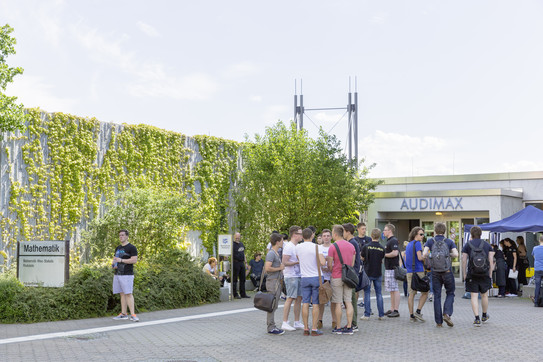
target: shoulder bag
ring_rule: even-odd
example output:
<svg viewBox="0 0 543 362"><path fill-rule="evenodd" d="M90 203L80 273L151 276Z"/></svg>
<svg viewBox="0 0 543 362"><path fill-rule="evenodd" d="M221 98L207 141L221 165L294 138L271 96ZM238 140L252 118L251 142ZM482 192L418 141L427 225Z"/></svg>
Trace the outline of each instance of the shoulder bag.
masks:
<svg viewBox="0 0 543 362"><path fill-rule="evenodd" d="M411 288L416 291L419 291L423 293L428 292L430 289L430 282L429 278L426 274L425 276L421 278L415 271L415 267L416 241L413 244L413 251L412 249L413 257L413 264L412 271L413 269L411 284Z"/></svg>
<svg viewBox="0 0 543 362"><path fill-rule="evenodd" d="M355 292L360 292L358 291L365 289L370 283L370 279L365 271L364 264L364 263L361 259L361 266L359 276L359 283L355 289ZM368 248L367 250L366 248L365 259L368 260L368 253L369 255Z"/></svg>
<svg viewBox="0 0 543 362"><path fill-rule="evenodd" d="M319 304L325 304L329 302L331 298L332 294L332 288L330 282L326 280L326 281L322 282L321 269L318 250L318 246L319 245L315 244L316 251L317 269L318 267L319 289L318 288L319 296Z"/></svg>
<svg viewBox="0 0 543 362"><path fill-rule="evenodd" d="M337 251L338 255L339 258L342 265L342 281L350 288L355 288L358 284L359 281L358 274L352 266L344 263L341 252L338 245L335 243L333 244Z"/></svg>
<svg viewBox="0 0 543 362"><path fill-rule="evenodd" d="M253 300L255 308L266 312L274 312L274 307L277 303L276 298L276 291L272 292L266 291L268 292L261 292L264 274L264 270L261 275L261 278L258 292L255 295ZM282 278L281 275L278 279L278 283L282 283Z"/></svg>
<svg viewBox="0 0 543 362"><path fill-rule="evenodd" d="M404 260L400 252L400 255L399 255L402 262L403 267L398 265L394 267L394 278L399 281L403 281L402 282L407 280L407 269L406 271Z"/></svg>

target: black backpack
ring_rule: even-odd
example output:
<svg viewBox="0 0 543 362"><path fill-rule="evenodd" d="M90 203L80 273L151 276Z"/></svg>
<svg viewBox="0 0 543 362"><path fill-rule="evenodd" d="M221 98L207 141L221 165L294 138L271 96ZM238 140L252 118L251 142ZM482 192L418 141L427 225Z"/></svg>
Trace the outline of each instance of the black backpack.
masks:
<svg viewBox="0 0 543 362"><path fill-rule="evenodd" d="M470 258L469 262L470 268L469 274L473 276L488 276L490 267L488 259L488 255L485 252L483 246L484 241L481 241L481 245L477 249L473 244L470 239L467 244L470 246Z"/></svg>
<svg viewBox="0 0 543 362"><path fill-rule="evenodd" d="M431 270L437 272L446 272L450 270L451 266L451 262L450 251L445 239L437 241L434 237L434 242L432 248L430 260Z"/></svg>

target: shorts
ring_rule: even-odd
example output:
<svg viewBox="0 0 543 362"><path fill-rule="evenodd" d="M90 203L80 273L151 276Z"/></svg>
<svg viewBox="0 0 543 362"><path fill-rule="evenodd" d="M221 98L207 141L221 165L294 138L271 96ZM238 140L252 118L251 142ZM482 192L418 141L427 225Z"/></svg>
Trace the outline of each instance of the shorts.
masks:
<svg viewBox="0 0 543 362"><path fill-rule="evenodd" d="M119 294L117 293L127 294L131 294L133 293L133 289L134 275L114 275L113 282L113 294Z"/></svg>
<svg viewBox="0 0 543 362"><path fill-rule="evenodd" d="M295 299L302 296L301 283L301 278L299 277L291 277L287 278L284 278L285 285L286 291L286 297Z"/></svg>
<svg viewBox="0 0 543 362"><path fill-rule="evenodd" d="M302 277L301 279L302 299L302 303L308 303L319 304L319 280L318 276L316 277Z"/></svg>
<svg viewBox="0 0 543 362"><path fill-rule="evenodd" d="M332 294L331 303L341 303L346 302L352 303L352 288L350 288L343 282L341 278L332 278L331 281L332 290Z"/></svg>
<svg viewBox="0 0 543 362"><path fill-rule="evenodd" d="M465 291L472 293L486 293L491 287L491 278L488 276L483 276L473 277L467 276L465 283Z"/></svg>
<svg viewBox="0 0 543 362"><path fill-rule="evenodd" d="M385 291L390 292L399 291L398 285L398 281L395 279L394 274L394 270L385 270Z"/></svg>
<svg viewBox="0 0 543 362"><path fill-rule="evenodd" d="M407 273L407 288L409 292L409 294L416 294L417 292L417 291L411 288L411 284L413 273ZM417 275L422 278L426 275L425 274L424 272L417 272Z"/></svg>

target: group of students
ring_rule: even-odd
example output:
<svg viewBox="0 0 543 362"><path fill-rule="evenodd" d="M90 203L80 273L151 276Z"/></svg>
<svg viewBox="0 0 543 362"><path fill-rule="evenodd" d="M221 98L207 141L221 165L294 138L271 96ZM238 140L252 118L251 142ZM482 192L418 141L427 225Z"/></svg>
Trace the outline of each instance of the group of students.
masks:
<svg viewBox="0 0 543 362"><path fill-rule="evenodd" d="M379 319L399 317L399 294L397 268L405 267L409 293L408 303L409 319L413 322L424 322L422 310L428 296L428 291L422 292L416 308L415 303L416 288L410 284L416 273L419 280L426 279L424 261L429 259L432 271L431 283L434 291L434 318L437 328L445 323L450 327L454 326L452 319L455 290L455 283L451 260L459 256L455 242L445 237L447 225L437 222L434 228L435 235L422 244L425 234L421 227L414 227L409 234L409 242L405 249L405 259L401 256L394 225L388 223L382 230L387 242L385 248L380 244L381 230L376 228L371 231L371 237L366 236L366 225L361 222L358 226L358 236L354 237L355 229L353 224L335 225L331 230L325 229L316 239L314 230L293 225L289 231L289 241L285 240L281 234L273 233L270 238L269 250L266 256L264 271L267 275L266 286L268 292L274 293L277 301L272 312L267 313L267 332L278 336L286 331L304 329L304 335L318 336L323 334L323 316L326 304L319 302L319 287L324 282L330 282L332 291L330 306L332 321L332 334L350 335L358 330L357 303L360 291L364 292L364 314L359 320L369 320L372 313L370 299L372 284L375 292ZM462 247L463 272L466 292L470 293L475 326L479 327L489 319L488 308L488 292L492 285L495 251L491 245L481 239L482 230L477 225L471 229L471 239ZM350 264L359 274L359 285L353 288L348 287L342 280L342 264ZM277 326L274 319L283 284L286 296L281 327ZM384 276L385 290L391 293L391 308L385 313L381 288ZM290 310L294 303L294 323L289 322ZM441 299L441 289L445 287L446 297L443 305ZM346 325L341 326L343 308L346 315ZM312 305L312 323L309 325L309 310ZM479 295L481 296L482 314L479 313ZM362 287L361 283L365 279L370 281ZM385 273L381 275L384 261Z"/></svg>

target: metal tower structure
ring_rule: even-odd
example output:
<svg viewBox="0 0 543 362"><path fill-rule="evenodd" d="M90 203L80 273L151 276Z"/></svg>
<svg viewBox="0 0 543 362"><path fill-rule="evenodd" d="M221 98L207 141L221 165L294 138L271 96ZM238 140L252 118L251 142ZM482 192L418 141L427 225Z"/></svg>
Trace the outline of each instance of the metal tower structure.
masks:
<svg viewBox="0 0 543 362"><path fill-rule="evenodd" d="M308 111L320 111L341 110L345 110L348 115L348 137L347 142L348 158L357 168L358 164L358 104L357 79L355 76L355 88L354 95L351 91L351 79L349 76L349 83L348 102L346 107L311 108L304 108L303 89L303 84L300 78L300 93L298 98L297 89L297 80L295 80L294 109L294 120L296 123L297 129L301 130L304 126L304 115Z"/></svg>

